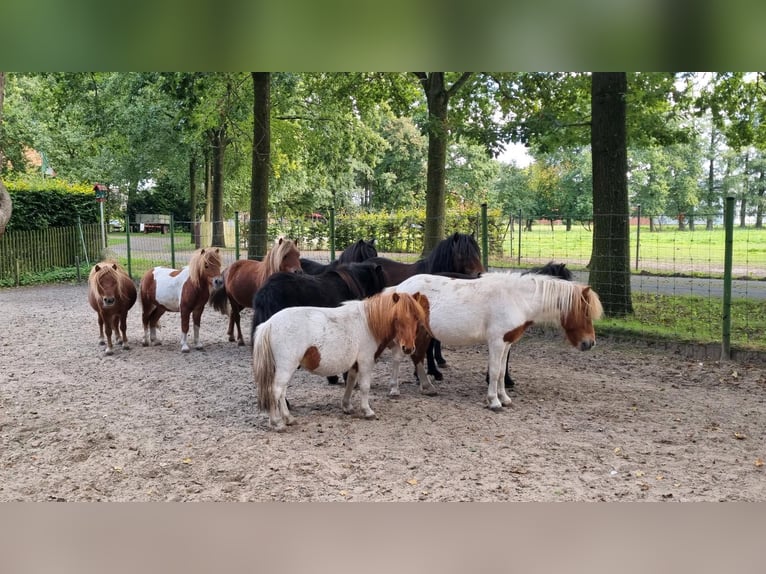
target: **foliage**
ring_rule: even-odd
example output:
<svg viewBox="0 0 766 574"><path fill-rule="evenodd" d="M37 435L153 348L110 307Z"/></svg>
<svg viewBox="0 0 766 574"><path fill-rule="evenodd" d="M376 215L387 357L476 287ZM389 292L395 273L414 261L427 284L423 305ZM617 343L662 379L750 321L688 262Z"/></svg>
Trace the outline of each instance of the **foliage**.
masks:
<svg viewBox="0 0 766 574"><path fill-rule="evenodd" d="M53 179L44 179L25 178L6 181L6 186L11 196L14 208L13 214L6 231L45 229L49 227L62 227L78 225L78 220L83 224L99 222L99 210L91 186L84 184L70 184L64 181Z"/></svg>

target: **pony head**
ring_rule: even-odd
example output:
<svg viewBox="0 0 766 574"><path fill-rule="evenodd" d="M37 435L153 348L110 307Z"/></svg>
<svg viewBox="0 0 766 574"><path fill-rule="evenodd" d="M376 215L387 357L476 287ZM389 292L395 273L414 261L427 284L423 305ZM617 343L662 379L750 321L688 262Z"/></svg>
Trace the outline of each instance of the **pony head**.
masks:
<svg viewBox="0 0 766 574"><path fill-rule="evenodd" d="M456 233L438 243L434 249L428 257L429 263L426 273L445 272L452 272L477 276L485 271L482 262L481 253L478 243L471 234Z"/></svg>
<svg viewBox="0 0 766 574"><path fill-rule="evenodd" d="M189 280L193 285L198 286L202 280L211 283L214 289L220 289L223 285L222 268L222 258L219 248L202 248L194 252L189 263Z"/></svg>
<svg viewBox="0 0 766 574"><path fill-rule="evenodd" d="M601 318L603 311L602 305L597 294L588 286L574 284L575 288L572 293L570 304L567 308L562 309L561 318L561 325L570 344L582 351L590 350L595 345L596 339L593 321Z"/></svg>
<svg viewBox="0 0 766 574"><path fill-rule="evenodd" d="M111 261L105 261L94 265L90 271L88 280L89 288L100 302L101 306L105 308L111 307L121 298L122 292L122 275L128 276L123 269L118 263Z"/></svg>
<svg viewBox="0 0 766 574"><path fill-rule="evenodd" d="M394 305L393 325L394 329L394 339L400 346L403 353L410 356L415 350L419 327L423 328L430 333L429 318L430 305L426 296L418 292L412 295L394 292L390 295Z"/></svg>
<svg viewBox="0 0 766 574"><path fill-rule="evenodd" d="M281 237L275 243L274 247L267 254L264 262L266 263L265 276L278 272L288 272L292 273L296 272L300 273L302 270L300 259L300 253L294 241Z"/></svg>

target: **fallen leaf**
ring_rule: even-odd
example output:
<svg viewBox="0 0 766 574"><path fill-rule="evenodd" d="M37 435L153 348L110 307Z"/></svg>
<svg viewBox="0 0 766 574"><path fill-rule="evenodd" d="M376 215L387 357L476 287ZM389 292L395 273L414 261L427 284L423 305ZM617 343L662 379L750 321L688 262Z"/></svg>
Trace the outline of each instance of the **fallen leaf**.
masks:
<svg viewBox="0 0 766 574"><path fill-rule="evenodd" d="M614 452L615 455L619 455L623 452L622 451L621 447L616 447L613 452Z"/></svg>
<svg viewBox="0 0 766 574"><path fill-rule="evenodd" d="M656 480L663 480L664 478L664 476L662 475L657 475L656 478Z"/></svg>
<svg viewBox="0 0 766 574"><path fill-rule="evenodd" d="M645 475L644 471L638 470L633 474L637 477L642 477Z"/></svg>
<svg viewBox="0 0 766 574"><path fill-rule="evenodd" d="M116 467L113 467L114 472L116 472L121 473L123 470L123 468L118 466L114 466Z"/></svg>
<svg viewBox="0 0 766 574"><path fill-rule="evenodd" d="M756 467L761 467L764 465L764 461L762 459L758 458L757 458L754 463Z"/></svg>
<svg viewBox="0 0 766 574"><path fill-rule="evenodd" d="M348 494L348 492L344 490L341 490L340 493L340 495L345 496L349 495Z"/></svg>
<svg viewBox="0 0 766 574"><path fill-rule="evenodd" d="M416 478L412 478L414 479L407 480L407 483L414 486L418 484L418 480Z"/></svg>
<svg viewBox="0 0 766 574"><path fill-rule="evenodd" d="M745 435L741 433L734 433L734 437L739 440L742 440L748 437Z"/></svg>
<svg viewBox="0 0 766 574"><path fill-rule="evenodd" d="M738 373L737 371L733 371L731 376L736 379L738 377Z"/></svg>
<svg viewBox="0 0 766 574"><path fill-rule="evenodd" d="M181 461L185 464L190 464L192 463L192 459L188 457L186 458L185 458Z"/></svg>

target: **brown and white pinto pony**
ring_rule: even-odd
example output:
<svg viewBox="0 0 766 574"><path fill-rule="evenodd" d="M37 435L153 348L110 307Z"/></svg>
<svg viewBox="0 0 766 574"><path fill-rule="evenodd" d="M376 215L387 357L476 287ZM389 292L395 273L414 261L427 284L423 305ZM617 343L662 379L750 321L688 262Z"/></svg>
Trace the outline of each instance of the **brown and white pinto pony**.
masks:
<svg viewBox="0 0 766 574"><path fill-rule="evenodd" d="M487 402L490 409L495 410L511 405L511 399L506 392L503 377L511 344L519 340L529 326L535 323L557 324L563 329L570 344L583 351L591 349L596 343L593 321L601 317L603 310L597 294L587 286L547 275L499 273L487 273L476 279L461 279L435 275L416 275L392 288L399 292L418 292L427 296L430 303L430 323L432 336L449 345L460 346L487 343L489 350L489 372ZM421 393L434 395L436 391L429 380L422 363L427 342L421 338L414 356ZM399 363L403 357L394 347L390 396L399 396L398 379Z"/></svg>
<svg viewBox="0 0 766 574"><path fill-rule="evenodd" d="M253 373L258 392L258 408L269 413L270 425L277 430L294 423L294 417L290 414L286 396L287 385L295 371L300 367L313 373L326 376L349 370L347 383L342 402L342 411L348 414L352 413L351 394L357 379L361 396L361 408L365 418L374 418L375 414L369 404L369 391L375 362L381 353L392 343L401 354L408 355L414 350L418 326L428 327L428 300L418 293L412 295L395 292L375 295L362 301L356 300L348 301L337 307L288 307L278 312L255 329L253 345Z"/></svg>
<svg viewBox="0 0 766 574"><path fill-rule="evenodd" d="M245 308L252 308L254 295L268 277L277 272L301 272L300 251L291 239L279 238L272 249L271 248L262 261L252 260L238 260L226 267L223 272L223 285L213 290L210 296L210 303L216 310L229 317L228 333L228 341L235 341L234 334L235 326L237 331L237 340L239 347L244 345L240 324L241 311Z"/></svg>
<svg viewBox="0 0 766 574"><path fill-rule="evenodd" d="M194 252L188 265L179 270L161 266L155 267L147 271L141 280L140 289L142 308L142 319L144 330L144 346L161 344L156 333L159 320L166 311L181 312L181 351L186 353L190 350L187 340L190 318L193 320L193 345L198 349L203 348L199 342L199 331L202 313L210 295L211 287L218 287L222 283L221 274L222 259L219 248L202 248Z"/></svg>
<svg viewBox="0 0 766 574"><path fill-rule="evenodd" d="M105 355L113 355L112 331L114 331L117 343L125 350L129 349L126 328L128 311L133 307L137 298L137 291L134 283L122 266L114 261L103 261L94 265L91 269L88 280L88 299L90 306L98 313L99 335L99 345L105 345Z"/></svg>

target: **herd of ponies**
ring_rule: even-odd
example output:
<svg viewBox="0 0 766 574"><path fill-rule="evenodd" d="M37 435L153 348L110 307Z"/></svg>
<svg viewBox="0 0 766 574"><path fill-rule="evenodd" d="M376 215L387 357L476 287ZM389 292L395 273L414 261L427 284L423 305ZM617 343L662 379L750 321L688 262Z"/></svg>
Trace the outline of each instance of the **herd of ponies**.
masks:
<svg viewBox="0 0 766 574"><path fill-rule="evenodd" d="M112 356L115 344L129 350L126 326L128 313L140 296L144 333L143 346L162 344L157 336L158 322L166 311L181 313L181 352L190 352L188 337L191 318L192 346L200 350L199 328L206 304L229 317L228 340L245 346L239 318L244 307L254 309L250 334L253 374L260 411L268 414L270 426L278 431L293 423L286 395L288 383L298 368L327 377L330 383L346 385L341 407L345 413L352 413L351 394L358 387L363 417L376 417L369 403L369 391L375 362L386 349L393 355L389 396L399 396L399 365L407 356L413 361L421 394L437 394L431 379L442 380L438 367L446 364L441 352L441 343L453 346L487 344L488 358L486 406L495 411L512 404L506 388L512 386L507 367L510 348L532 324L558 324L572 346L585 352L596 344L593 322L603 314L598 295L587 286L576 282L564 264L551 263L525 272L485 272L476 240L471 235L455 233L440 242L430 254L413 263L403 263L379 256L373 242L361 240L345 249L337 259L327 265L302 257L294 241L279 237L262 261L242 259L224 267L218 247L197 249L182 270L157 265L142 276L138 287L120 264L112 260L95 263L88 277L88 301L98 315L99 343Z"/></svg>

